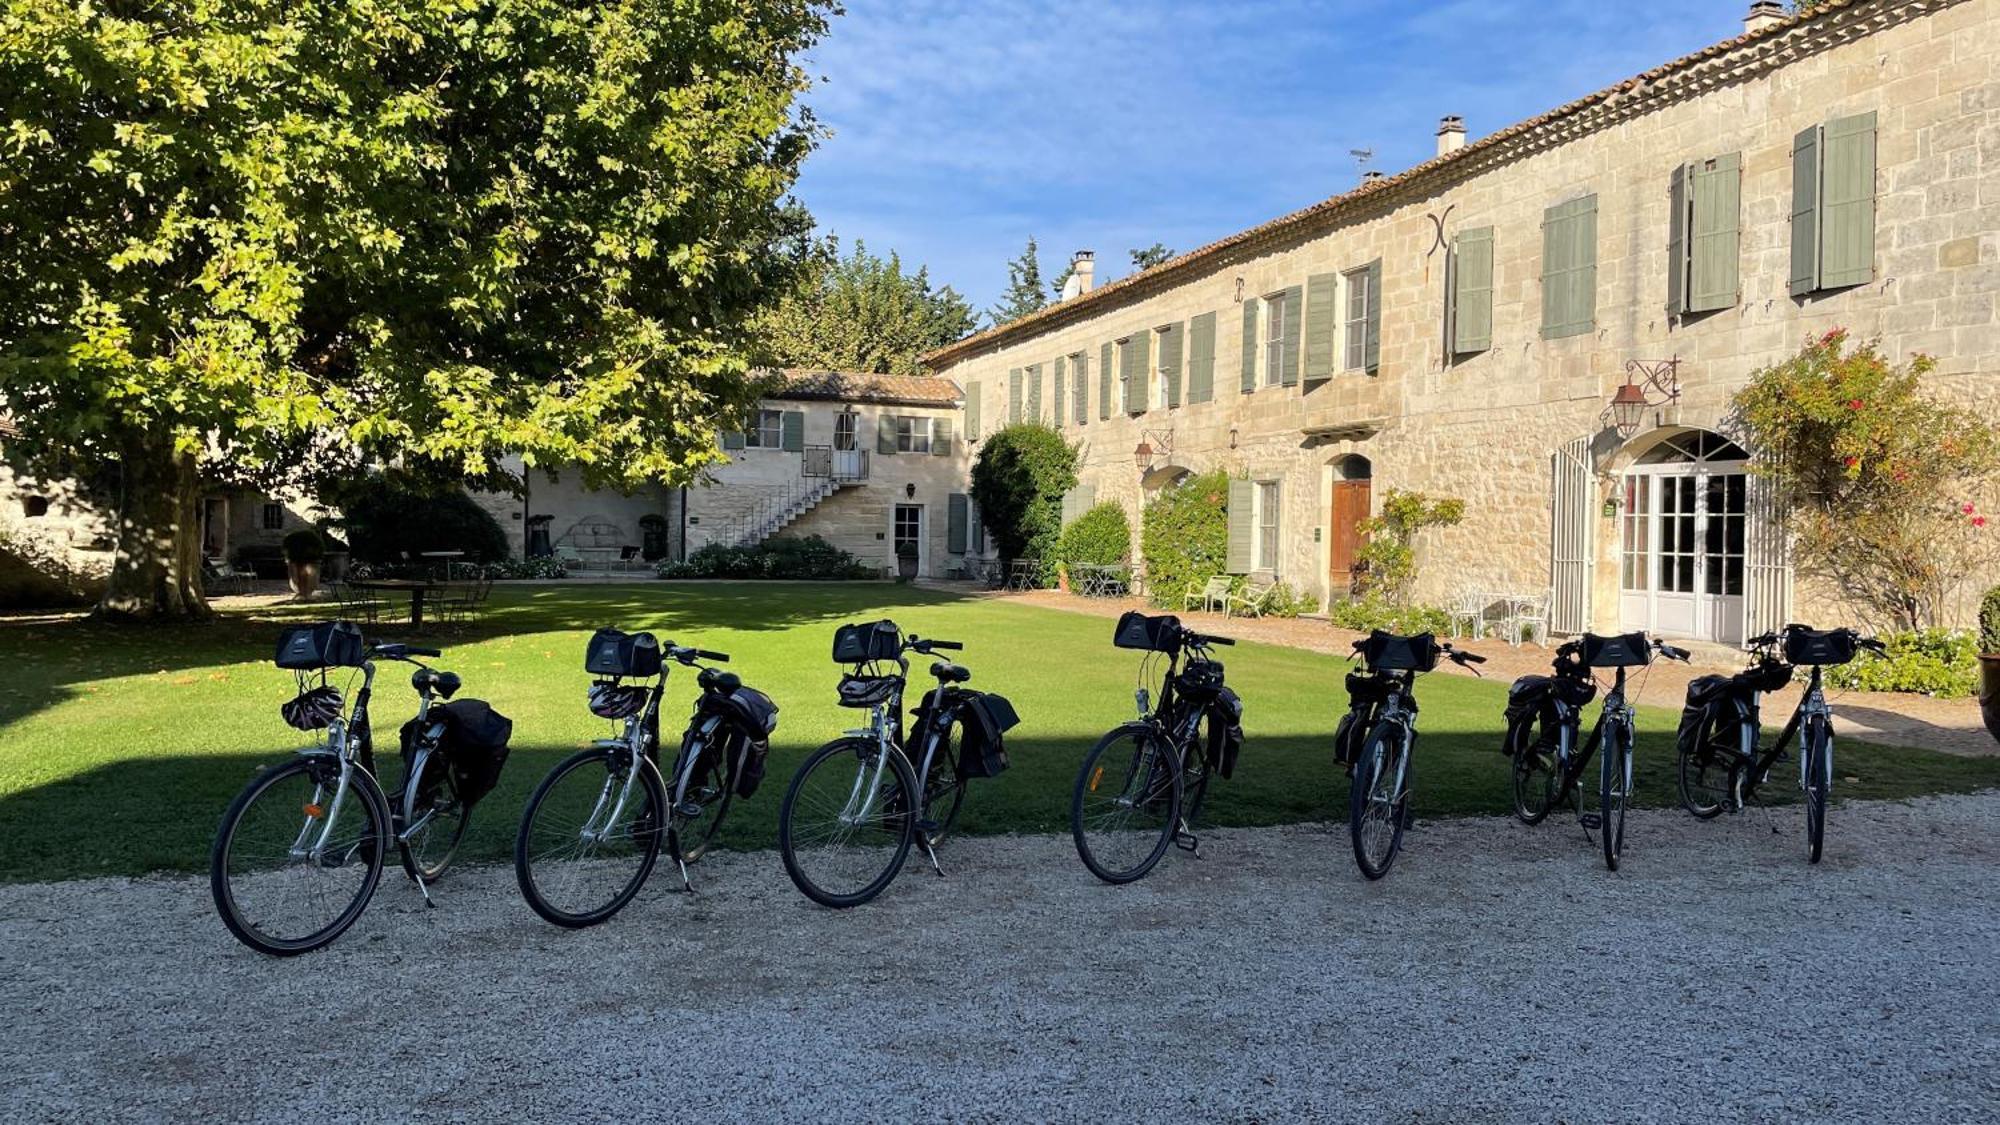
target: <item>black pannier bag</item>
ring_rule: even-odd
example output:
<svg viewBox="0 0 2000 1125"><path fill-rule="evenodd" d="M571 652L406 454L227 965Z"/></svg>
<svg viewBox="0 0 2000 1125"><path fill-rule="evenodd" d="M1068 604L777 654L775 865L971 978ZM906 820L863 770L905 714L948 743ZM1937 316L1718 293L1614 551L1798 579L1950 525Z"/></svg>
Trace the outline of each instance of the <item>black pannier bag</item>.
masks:
<svg viewBox="0 0 2000 1125"><path fill-rule="evenodd" d="M275 663L280 668L303 671L337 667L360 667L364 661L365 647L359 627L347 621L328 621L286 629L281 635L276 648Z"/></svg>
<svg viewBox="0 0 2000 1125"><path fill-rule="evenodd" d="M1535 722L1547 707L1554 694L1552 677L1537 675L1527 675L1519 678L1510 686L1504 714L1507 725L1501 749L1504 755L1513 759L1531 747Z"/></svg>
<svg viewBox="0 0 2000 1125"><path fill-rule="evenodd" d="M1225 668L1221 662L1210 660L1196 660L1188 663L1179 674L1177 682L1181 692L1192 701L1205 702L1216 697L1224 688Z"/></svg>
<svg viewBox="0 0 2000 1125"><path fill-rule="evenodd" d="M1695 678L1689 683L1676 737L1677 748L1680 754L1695 754L1707 742L1718 725L1723 708L1730 698L1731 678L1720 675L1708 675Z"/></svg>
<svg viewBox="0 0 2000 1125"><path fill-rule="evenodd" d="M858 664L881 660L894 660L901 654L901 639L899 627L892 621L886 619L874 622L845 624L835 630L832 648L833 662L844 664Z"/></svg>
<svg viewBox="0 0 2000 1125"><path fill-rule="evenodd" d="M768 740L750 738L739 735L736 740L737 764L735 774L735 790L738 797L748 800L757 791L766 775L766 766L769 750Z"/></svg>
<svg viewBox="0 0 2000 1125"><path fill-rule="evenodd" d="M609 627L597 630L591 637L587 648L585 670L596 675L620 677L648 677L658 675L662 666L662 654L657 639L650 633L629 634Z"/></svg>
<svg viewBox="0 0 2000 1125"><path fill-rule="evenodd" d="M1221 687L1210 707L1210 757L1213 768L1226 780L1232 777L1245 738L1242 726L1242 702L1232 689Z"/></svg>
<svg viewBox="0 0 2000 1125"><path fill-rule="evenodd" d="M1595 668L1644 666L1651 663L1653 652L1651 643L1642 631L1624 634L1610 635L1585 634L1583 638L1582 664Z"/></svg>
<svg viewBox="0 0 2000 1125"><path fill-rule="evenodd" d="M1400 636L1378 629L1372 631L1366 640L1362 652L1366 665L1373 670L1428 672L1435 668L1441 649L1434 635L1428 632L1409 636Z"/></svg>
<svg viewBox="0 0 2000 1125"><path fill-rule="evenodd" d="M979 693L961 694L958 707L959 741L958 771L961 777L991 778L1004 771L1010 764L1004 748L1004 734L1019 724L1019 717L1008 700L998 695Z"/></svg>
<svg viewBox="0 0 2000 1125"><path fill-rule="evenodd" d="M430 721L442 725L438 751L452 770L455 787L462 802L468 807L478 802L495 787L508 756L513 723L482 700L468 699L434 705L429 712ZM411 763L414 743L418 732L415 718L405 722L401 730L401 742L406 768Z"/></svg>
<svg viewBox="0 0 2000 1125"><path fill-rule="evenodd" d="M1349 708L1339 721L1335 734L1335 760L1345 766L1354 764L1373 721L1376 706L1386 698L1386 686L1376 678L1363 672L1353 671L1346 674L1346 688L1350 697Z"/></svg>
<svg viewBox="0 0 2000 1125"><path fill-rule="evenodd" d="M1785 659L1793 665L1821 666L1845 664L1854 660L1858 652L1858 634L1848 628L1826 631L1795 629L1785 634Z"/></svg>
<svg viewBox="0 0 2000 1125"><path fill-rule="evenodd" d="M1150 616L1138 611L1128 611L1121 616L1114 630L1114 646L1122 648L1171 654L1178 652L1182 642L1182 629L1178 617L1173 615Z"/></svg>

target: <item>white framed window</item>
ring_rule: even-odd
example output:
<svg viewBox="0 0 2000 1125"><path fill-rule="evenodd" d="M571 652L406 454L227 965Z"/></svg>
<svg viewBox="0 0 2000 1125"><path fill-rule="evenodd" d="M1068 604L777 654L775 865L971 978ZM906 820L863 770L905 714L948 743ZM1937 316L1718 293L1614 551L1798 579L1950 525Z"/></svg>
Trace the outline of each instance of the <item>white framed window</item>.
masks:
<svg viewBox="0 0 2000 1125"><path fill-rule="evenodd" d="M858 415L852 412L843 412L835 416L834 447L836 451L854 451L857 447Z"/></svg>
<svg viewBox="0 0 2000 1125"><path fill-rule="evenodd" d="M1261 382L1262 386L1275 386L1281 382L1283 363L1283 343L1286 329L1284 293L1280 292L1262 297L1263 336L1260 356L1263 369Z"/></svg>
<svg viewBox="0 0 2000 1125"><path fill-rule="evenodd" d="M1254 497L1253 522L1254 534L1253 569L1275 573L1278 567L1280 518L1280 482L1274 481L1257 482Z"/></svg>
<svg viewBox="0 0 2000 1125"><path fill-rule="evenodd" d="M262 505L261 516L261 523L264 530L281 530L284 525L284 510L281 504L268 502Z"/></svg>
<svg viewBox="0 0 2000 1125"><path fill-rule="evenodd" d="M1367 367L1367 340L1368 328L1377 296L1372 290L1370 270L1366 267L1343 274L1342 287L1345 297L1345 313L1343 319L1343 370L1361 370Z"/></svg>
<svg viewBox="0 0 2000 1125"><path fill-rule="evenodd" d="M782 419L781 412L776 410L757 410L754 416L752 426L745 432L745 446L751 448L779 449L782 443Z"/></svg>
<svg viewBox="0 0 2000 1125"><path fill-rule="evenodd" d="M926 417L900 416L897 420L897 450L901 453L930 453L932 448L933 419Z"/></svg>

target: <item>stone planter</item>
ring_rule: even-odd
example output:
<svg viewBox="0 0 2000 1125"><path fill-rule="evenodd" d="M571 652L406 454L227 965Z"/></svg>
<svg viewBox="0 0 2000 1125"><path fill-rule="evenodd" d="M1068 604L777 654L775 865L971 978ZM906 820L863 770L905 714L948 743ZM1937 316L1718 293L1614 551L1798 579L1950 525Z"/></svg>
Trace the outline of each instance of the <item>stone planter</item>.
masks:
<svg viewBox="0 0 2000 1125"><path fill-rule="evenodd" d="M1985 726L1996 740L2000 742L2000 653L1979 655L1980 671L1979 701Z"/></svg>
<svg viewBox="0 0 2000 1125"><path fill-rule="evenodd" d="M297 599L301 601L309 600L317 590L320 564L316 562L307 563L295 562L288 562L287 566L289 581Z"/></svg>
<svg viewBox="0 0 2000 1125"><path fill-rule="evenodd" d="M899 580L909 581L917 578L919 560L916 554L903 555L899 554L897 558L897 569Z"/></svg>

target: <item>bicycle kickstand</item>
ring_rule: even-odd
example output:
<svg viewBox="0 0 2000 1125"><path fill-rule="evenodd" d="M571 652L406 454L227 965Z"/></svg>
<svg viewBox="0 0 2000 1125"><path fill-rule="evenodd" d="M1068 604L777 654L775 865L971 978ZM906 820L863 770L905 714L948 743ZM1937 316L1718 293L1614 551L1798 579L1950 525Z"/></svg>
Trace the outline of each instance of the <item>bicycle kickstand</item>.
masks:
<svg viewBox="0 0 2000 1125"><path fill-rule="evenodd" d="M925 854L935 873L941 877L945 875L938 860L934 849L928 840L924 839L922 843Z"/></svg>
<svg viewBox="0 0 2000 1125"><path fill-rule="evenodd" d="M421 874L413 872L413 877L425 902L427 909L435 908L436 904L429 891L426 882Z"/></svg>
<svg viewBox="0 0 2000 1125"><path fill-rule="evenodd" d="M683 886L683 892L691 895L695 894L688 872L685 860L676 855L676 862Z"/></svg>

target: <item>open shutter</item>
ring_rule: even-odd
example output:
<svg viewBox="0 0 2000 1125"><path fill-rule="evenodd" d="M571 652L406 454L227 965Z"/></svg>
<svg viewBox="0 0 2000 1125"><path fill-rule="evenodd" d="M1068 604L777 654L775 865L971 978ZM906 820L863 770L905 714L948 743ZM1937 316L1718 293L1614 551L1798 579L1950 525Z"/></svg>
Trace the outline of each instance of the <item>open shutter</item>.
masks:
<svg viewBox="0 0 2000 1125"><path fill-rule="evenodd" d="M1737 304L1739 293L1739 218L1741 155L1736 152L1693 166L1689 174L1690 215L1686 312L1704 312L1728 308Z"/></svg>
<svg viewBox="0 0 2000 1125"><path fill-rule="evenodd" d="M966 494L952 493L948 495L947 512L947 553L962 554L966 552L969 540L969 499Z"/></svg>
<svg viewBox="0 0 2000 1125"><path fill-rule="evenodd" d="M1591 628L1591 600L1595 568L1594 531L1598 517L1595 500L1595 477L1591 460L1591 437L1580 435L1552 453L1552 508L1550 629L1557 634L1578 635Z"/></svg>
<svg viewBox="0 0 2000 1125"><path fill-rule="evenodd" d="M1242 335L1240 389L1245 393L1255 391L1257 383L1256 363L1259 307L1261 303L1258 299L1253 298L1242 301Z"/></svg>
<svg viewBox="0 0 2000 1125"><path fill-rule="evenodd" d="M1068 400L1065 396L1066 387L1067 363L1066 358L1058 356L1053 365L1051 408L1050 414L1054 426L1059 429L1063 427L1066 420Z"/></svg>
<svg viewBox="0 0 2000 1125"><path fill-rule="evenodd" d="M1149 391L1152 371L1150 349L1152 330L1141 330L1133 333L1127 342L1127 358L1129 362L1126 383L1126 411L1132 414L1144 413L1150 408Z"/></svg>
<svg viewBox="0 0 2000 1125"><path fill-rule="evenodd" d="M1746 478L1744 617L1742 634L1745 638L1780 629L1792 620L1794 582L1791 561L1791 538L1778 490L1770 478L1753 473Z"/></svg>
<svg viewBox="0 0 2000 1125"><path fill-rule="evenodd" d="M1370 374L1376 374L1380 365L1380 344L1382 309L1382 260L1378 258L1365 267L1370 298L1365 329L1365 369Z"/></svg>
<svg viewBox="0 0 2000 1125"><path fill-rule="evenodd" d="M1087 512L1095 503L1095 491L1093 486L1080 483L1060 497L1060 524L1065 527Z"/></svg>
<svg viewBox="0 0 2000 1125"><path fill-rule="evenodd" d="M741 431L724 431L722 435L722 447L726 450L740 450L745 448L745 434Z"/></svg>
<svg viewBox="0 0 2000 1125"><path fill-rule="evenodd" d="M1812 126L1795 135L1793 152L1793 198L1791 210L1791 246L1788 291L1794 297L1819 289L1820 265L1820 182L1821 126Z"/></svg>
<svg viewBox="0 0 2000 1125"><path fill-rule="evenodd" d="M1072 374L1074 404L1073 409L1075 423L1079 426L1087 425L1088 415L1088 355L1079 352L1074 358L1074 370Z"/></svg>
<svg viewBox="0 0 2000 1125"><path fill-rule="evenodd" d="M1042 406L1042 369L1040 364L1028 366L1025 370L1026 386L1026 398L1025 419L1030 422L1039 423L1043 421Z"/></svg>
<svg viewBox="0 0 2000 1125"><path fill-rule="evenodd" d="M1547 209L1544 221L1543 301L1543 338L1552 339L1588 333L1594 326L1595 298L1596 198L1594 194Z"/></svg>
<svg viewBox="0 0 2000 1125"><path fill-rule="evenodd" d="M1226 569L1231 574L1248 574L1252 567L1254 483L1246 479L1231 479L1229 486L1227 506Z"/></svg>
<svg viewBox="0 0 2000 1125"><path fill-rule="evenodd" d="M970 381L966 384L964 412L965 429L968 440L978 441L981 431L981 394L982 384L978 381Z"/></svg>
<svg viewBox="0 0 2000 1125"><path fill-rule="evenodd" d="M1281 341L1280 382L1286 386L1296 386L1299 381L1301 330L1304 290L1299 286L1292 286L1282 292L1283 320L1283 333Z"/></svg>
<svg viewBox="0 0 2000 1125"><path fill-rule="evenodd" d="M1015 368L1009 371L1009 391L1007 417L1009 425L1018 424L1022 418L1023 394L1023 373L1021 369Z"/></svg>
<svg viewBox="0 0 2000 1125"><path fill-rule="evenodd" d="M876 452L881 455L893 455L897 454L898 434L898 417L893 415L883 414L877 416L877 439Z"/></svg>
<svg viewBox="0 0 2000 1125"><path fill-rule="evenodd" d="M1864 284L1874 279L1874 263L1876 160L1876 115L1871 112L1827 122L1822 139L1820 288L1831 289Z"/></svg>
<svg viewBox="0 0 2000 1125"><path fill-rule="evenodd" d="M953 451L953 435L951 418L941 417L932 420L932 453L936 456L950 456Z"/></svg>
<svg viewBox="0 0 2000 1125"><path fill-rule="evenodd" d="M1182 404L1183 378L1182 360L1184 325L1176 322L1159 333L1160 352L1157 365L1163 376L1166 392L1166 407L1177 407Z"/></svg>
<svg viewBox="0 0 2000 1125"><path fill-rule="evenodd" d="M1457 355L1481 352L1491 347L1494 240L1494 227L1488 226L1465 231L1456 236L1452 249L1450 318L1452 351Z"/></svg>
<svg viewBox="0 0 2000 1125"><path fill-rule="evenodd" d="M1107 342L1101 346L1100 355L1099 390L1099 419L1108 419L1112 416L1114 396L1114 343Z"/></svg>
<svg viewBox="0 0 2000 1125"><path fill-rule="evenodd" d="M804 447L803 435L804 425L804 412L788 411L781 414L781 450L788 452L802 452Z"/></svg>
<svg viewBox="0 0 2000 1125"><path fill-rule="evenodd" d="M1208 312L1192 318L1188 323L1187 402L1191 404L1212 401L1214 391L1214 373L1216 313Z"/></svg>
<svg viewBox="0 0 2000 1125"><path fill-rule="evenodd" d="M1677 316L1688 311L1690 245L1689 225L1691 165L1678 165L1671 171L1669 187L1669 216L1667 314Z"/></svg>
<svg viewBox="0 0 2000 1125"><path fill-rule="evenodd" d="M1306 288L1304 333L1303 380L1310 384L1330 379L1333 373L1335 340L1338 315L1338 273L1309 276Z"/></svg>

